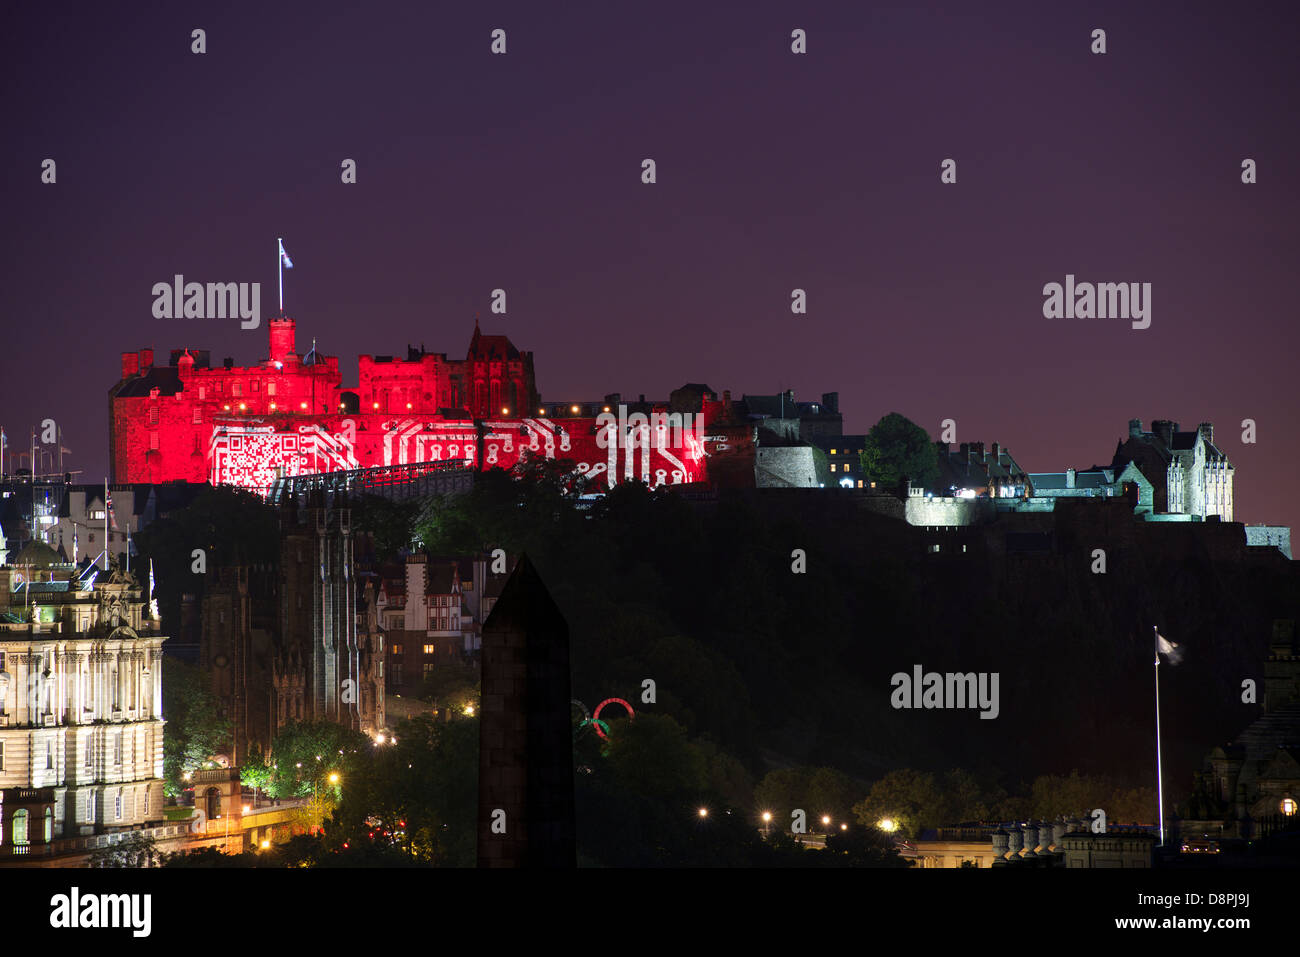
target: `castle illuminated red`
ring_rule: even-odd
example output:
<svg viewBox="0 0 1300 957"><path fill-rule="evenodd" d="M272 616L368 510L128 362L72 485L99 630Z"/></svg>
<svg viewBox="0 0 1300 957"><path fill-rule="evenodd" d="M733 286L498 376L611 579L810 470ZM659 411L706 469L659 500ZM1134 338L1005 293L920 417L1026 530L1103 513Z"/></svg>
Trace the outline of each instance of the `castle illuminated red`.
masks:
<svg viewBox="0 0 1300 957"><path fill-rule="evenodd" d="M483 334L476 325L464 360L408 347L406 356L360 355L355 386L344 386L337 357L296 351L294 318L269 319L269 356L254 366L235 366L230 358L214 368L207 350L172 350L168 364L156 365L152 348L122 354L121 379L110 391L110 457L113 482L156 483L174 481L236 485L263 490L278 477L429 462L461 462L472 468L510 468L525 456L573 461L576 470L609 487L621 480L641 480L652 486L704 481L704 446L698 429L649 428L649 441L628 443L616 437L607 419L619 411L608 404L545 406L536 387L532 353L516 349L506 336Z"/></svg>

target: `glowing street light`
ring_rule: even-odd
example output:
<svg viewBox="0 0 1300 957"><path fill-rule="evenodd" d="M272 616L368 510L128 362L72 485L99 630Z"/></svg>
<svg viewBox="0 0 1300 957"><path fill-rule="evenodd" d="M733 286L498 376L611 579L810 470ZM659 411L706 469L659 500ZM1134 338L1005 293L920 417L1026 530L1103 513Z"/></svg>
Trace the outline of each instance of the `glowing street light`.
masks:
<svg viewBox="0 0 1300 957"><path fill-rule="evenodd" d="M473 704L466 704L462 712L467 716L472 716L474 713L474 708Z"/></svg>
<svg viewBox="0 0 1300 957"><path fill-rule="evenodd" d="M703 819L703 818L707 818L709 812L707 808L701 807L698 811L698 816Z"/></svg>
<svg viewBox="0 0 1300 957"><path fill-rule="evenodd" d="M898 826L897 822L890 818L883 818L877 822L877 826L883 831L891 833L897 830Z"/></svg>
<svg viewBox="0 0 1300 957"><path fill-rule="evenodd" d="M329 782L334 785L338 784L339 780L339 775L336 773L331 773L328 778Z"/></svg>
<svg viewBox="0 0 1300 957"><path fill-rule="evenodd" d="M822 822L824 826L829 826L831 822L831 818L827 815L822 816Z"/></svg>

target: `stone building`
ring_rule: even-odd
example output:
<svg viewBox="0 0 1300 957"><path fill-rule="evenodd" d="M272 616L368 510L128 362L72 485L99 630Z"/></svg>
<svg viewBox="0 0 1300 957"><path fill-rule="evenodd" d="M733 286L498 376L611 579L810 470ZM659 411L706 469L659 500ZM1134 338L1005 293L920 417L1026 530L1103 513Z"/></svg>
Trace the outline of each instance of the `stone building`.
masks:
<svg viewBox="0 0 1300 957"><path fill-rule="evenodd" d="M1214 749L1206 758L1203 769L1196 774L1193 793L1186 806L1180 828L1184 840L1251 838L1263 836L1273 829L1300 827L1300 649L1294 619L1275 620L1269 654L1264 663L1264 714L1228 744Z"/></svg>
<svg viewBox="0 0 1300 957"><path fill-rule="evenodd" d="M56 841L132 828L163 819L162 642L142 587L133 576L113 566L110 571L54 563L43 567L11 565L0 567L0 769L0 857L50 855Z"/></svg>
<svg viewBox="0 0 1300 957"><path fill-rule="evenodd" d="M1178 423L1168 420L1154 420L1152 432L1144 432L1141 419L1130 420L1128 437L1118 443L1111 467L1118 475L1131 463L1143 474L1153 488L1153 512L1203 517L1216 515L1226 522L1233 521L1233 467L1225 455L1214 443L1214 426L1210 423L1201 423L1195 431L1182 431Z"/></svg>
<svg viewBox="0 0 1300 957"><path fill-rule="evenodd" d="M354 571L351 511L341 496L328 506L320 496L289 500L281 507L281 548L278 619L279 640L271 659L272 714L276 730L292 721L332 721L373 736L384 726L383 672L383 645L377 634L359 633L357 579Z"/></svg>

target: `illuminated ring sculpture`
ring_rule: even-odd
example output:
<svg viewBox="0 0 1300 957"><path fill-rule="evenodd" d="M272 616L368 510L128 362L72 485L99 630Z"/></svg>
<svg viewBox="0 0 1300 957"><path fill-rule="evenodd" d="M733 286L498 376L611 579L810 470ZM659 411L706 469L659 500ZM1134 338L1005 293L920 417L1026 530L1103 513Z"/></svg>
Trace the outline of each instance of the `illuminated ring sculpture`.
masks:
<svg viewBox="0 0 1300 957"><path fill-rule="evenodd" d="M635 713L632 707L626 700L619 698L610 698L603 701L597 706L590 722L596 729L598 734L608 741L608 725L599 719L600 712L606 705L615 704L623 706L626 710L630 719L634 719Z"/></svg>

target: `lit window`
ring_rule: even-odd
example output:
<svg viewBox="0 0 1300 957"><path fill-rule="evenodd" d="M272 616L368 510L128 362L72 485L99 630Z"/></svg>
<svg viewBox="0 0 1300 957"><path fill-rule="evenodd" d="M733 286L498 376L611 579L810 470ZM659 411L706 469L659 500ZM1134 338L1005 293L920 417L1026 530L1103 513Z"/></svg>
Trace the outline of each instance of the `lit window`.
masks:
<svg viewBox="0 0 1300 957"><path fill-rule="evenodd" d="M198 399L201 401L206 398L206 387L200 386L198 389Z"/></svg>
<svg viewBox="0 0 1300 957"><path fill-rule="evenodd" d="M149 425L156 426L159 424L159 417L160 413L157 406L152 406L149 410Z"/></svg>
<svg viewBox="0 0 1300 957"><path fill-rule="evenodd" d="M101 509L91 511L91 516L92 520L104 520L106 516L105 510Z"/></svg>
<svg viewBox="0 0 1300 957"><path fill-rule="evenodd" d="M53 812L51 808L47 807L44 814L44 840L47 844L52 841L53 831Z"/></svg>
<svg viewBox="0 0 1300 957"><path fill-rule="evenodd" d="M267 388L266 392L268 396L276 396L276 383L273 381L268 381Z"/></svg>
<svg viewBox="0 0 1300 957"><path fill-rule="evenodd" d="M1294 816L1297 812L1297 802L1293 799L1288 797L1282 800L1280 807L1281 813L1287 816Z"/></svg>
<svg viewBox="0 0 1300 957"><path fill-rule="evenodd" d="M830 471L834 474L837 470L837 465L833 463L830 466Z"/></svg>
<svg viewBox="0 0 1300 957"><path fill-rule="evenodd" d="M29 843L27 828L28 812L26 809L20 809L14 812L12 820L12 844L16 846L25 845Z"/></svg>
<svg viewBox="0 0 1300 957"><path fill-rule="evenodd" d="M857 483L857 488L863 488L863 480L858 480Z"/></svg>
<svg viewBox="0 0 1300 957"><path fill-rule="evenodd" d="M192 421L197 424L203 422L202 413L202 408L196 406L193 411L193 417Z"/></svg>
<svg viewBox="0 0 1300 957"><path fill-rule="evenodd" d="M434 655L436 652L436 644L425 644L423 647L423 653L427 655Z"/></svg>
<svg viewBox="0 0 1300 957"><path fill-rule="evenodd" d="M837 449L833 448L830 450L830 454L834 455L837 454Z"/></svg>
<svg viewBox="0 0 1300 957"><path fill-rule="evenodd" d="M236 381L232 384L231 395L235 397L242 396L242 382Z"/></svg>
<svg viewBox="0 0 1300 957"><path fill-rule="evenodd" d="M394 644L392 647L392 654L397 655L403 654L403 646L400 644Z"/></svg>

